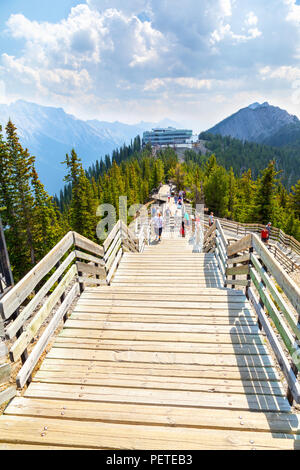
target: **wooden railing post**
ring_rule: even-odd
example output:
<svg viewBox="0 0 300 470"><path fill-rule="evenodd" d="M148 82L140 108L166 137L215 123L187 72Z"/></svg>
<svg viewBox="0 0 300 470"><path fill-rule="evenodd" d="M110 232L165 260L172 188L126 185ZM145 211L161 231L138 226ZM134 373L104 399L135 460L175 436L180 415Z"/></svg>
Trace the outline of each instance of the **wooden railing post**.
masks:
<svg viewBox="0 0 300 470"><path fill-rule="evenodd" d="M287 395L287 399L288 399L290 405L293 406L294 400L293 394L291 389L292 388L288 387ZM296 378L298 377L299 371L296 365L293 363L291 366L291 368L293 372L294 373Z"/></svg>
<svg viewBox="0 0 300 470"><path fill-rule="evenodd" d="M64 292L60 298L61 305L64 302L65 298L65 294ZM56 269L58 269L61 265L61 261L60 259L56 265ZM60 276L59 277L57 282L60 283L62 281L63 277L62 275ZM63 318L63 321L66 322L67 320L67 312Z"/></svg>
<svg viewBox="0 0 300 470"><path fill-rule="evenodd" d="M251 278L250 271L252 266L251 255L252 253L253 255L254 250L253 245L251 248L250 246L249 252L250 258L248 263L249 269L249 274L247 275L247 279L249 282L249 283L246 287L246 296L248 299L249 301L249 290L251 282Z"/></svg>

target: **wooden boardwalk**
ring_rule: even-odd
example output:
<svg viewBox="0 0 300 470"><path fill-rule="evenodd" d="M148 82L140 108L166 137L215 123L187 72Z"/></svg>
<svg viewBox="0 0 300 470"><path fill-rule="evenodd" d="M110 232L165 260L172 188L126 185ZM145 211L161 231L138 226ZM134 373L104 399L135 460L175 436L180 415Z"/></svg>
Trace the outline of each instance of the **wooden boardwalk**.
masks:
<svg viewBox="0 0 300 470"><path fill-rule="evenodd" d="M162 240L161 244L150 246L142 253L126 253L110 287L86 288L74 310L24 395L13 400L0 420L0 449L57 449L61 448L114 449L299 449L300 418L290 413L290 408L265 342L259 331L256 318L242 291L224 289L214 255L192 253L192 248L185 239Z"/></svg>

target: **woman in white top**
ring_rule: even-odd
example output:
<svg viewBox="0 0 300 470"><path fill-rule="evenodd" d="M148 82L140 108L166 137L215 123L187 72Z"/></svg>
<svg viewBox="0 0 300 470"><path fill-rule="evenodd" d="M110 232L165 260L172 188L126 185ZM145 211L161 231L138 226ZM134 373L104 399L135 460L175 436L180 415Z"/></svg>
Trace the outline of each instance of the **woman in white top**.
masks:
<svg viewBox="0 0 300 470"><path fill-rule="evenodd" d="M159 214L154 218L153 222L154 222L155 231L156 235L156 241L161 241L161 239L163 228L163 219L161 213L157 213Z"/></svg>

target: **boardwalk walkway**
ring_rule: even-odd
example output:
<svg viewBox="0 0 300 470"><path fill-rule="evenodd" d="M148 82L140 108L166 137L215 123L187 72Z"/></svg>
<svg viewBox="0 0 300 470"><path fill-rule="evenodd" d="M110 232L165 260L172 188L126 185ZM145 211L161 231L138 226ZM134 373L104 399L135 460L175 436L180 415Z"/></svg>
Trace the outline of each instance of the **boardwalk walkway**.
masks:
<svg viewBox="0 0 300 470"><path fill-rule="evenodd" d="M0 420L0 449L56 449L60 448L117 449L290 449L300 448L295 433L299 433L299 417L290 413L290 408L265 342L259 331L254 314L243 292L223 289L214 255L192 253L192 248L186 239L173 238L149 247L142 253L125 253L111 286L85 289L74 310L24 395L13 400Z"/></svg>

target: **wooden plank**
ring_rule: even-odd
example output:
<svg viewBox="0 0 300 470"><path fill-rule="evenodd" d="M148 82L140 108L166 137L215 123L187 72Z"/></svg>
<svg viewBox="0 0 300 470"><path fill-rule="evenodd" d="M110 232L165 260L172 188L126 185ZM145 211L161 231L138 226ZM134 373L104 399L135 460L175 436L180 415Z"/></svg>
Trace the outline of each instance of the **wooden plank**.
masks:
<svg viewBox="0 0 300 470"><path fill-rule="evenodd" d="M221 252L216 246L216 248L215 252L217 261L223 278L223 280L225 276L226 264L224 261L224 258L223 260Z"/></svg>
<svg viewBox="0 0 300 470"><path fill-rule="evenodd" d="M12 314L16 311L36 286L43 278L58 262L66 253L73 244L74 239L73 232L69 232L34 268L16 285L0 300L0 314L6 319L10 318Z"/></svg>
<svg viewBox="0 0 300 470"><path fill-rule="evenodd" d="M118 340L121 344L124 340L143 341L162 341L165 343L172 341L190 343L192 348L194 343L209 343L214 342L215 345L225 345L232 344L236 349L244 345L246 349L249 344L258 345L263 345L262 337L259 334L245 335L242 342L241 337L238 333L210 333L212 332L197 334L199 333L184 333L172 332L172 336L167 332L162 332L134 331L103 330L101 333L101 340ZM99 331L94 329L82 329L64 328L61 334L64 337L71 337L99 339Z"/></svg>
<svg viewBox="0 0 300 470"><path fill-rule="evenodd" d="M165 407L149 405L145 406L136 404L84 402L84 406L76 401L65 402L53 400L34 399L18 397L7 407L5 414L13 416L27 416L45 418L62 419L62 411L64 420L80 420L104 422L127 423L139 425L147 424L182 427L191 427L209 429L226 429L273 433L300 434L299 423L300 419L299 415L283 413L255 413L244 411L241 417L240 411L230 410L216 410L212 413L210 409L194 407L192 414L190 408L180 407Z"/></svg>
<svg viewBox="0 0 300 470"><path fill-rule="evenodd" d="M216 229L216 221L206 232L204 236L204 242L206 242L209 237L213 234Z"/></svg>
<svg viewBox="0 0 300 470"><path fill-rule="evenodd" d="M255 295L251 287L249 293L250 298L253 303L255 310L257 313L265 332L272 347L279 364L285 376L291 391L296 403L300 403L300 386L288 360L275 334L263 309Z"/></svg>
<svg viewBox="0 0 300 470"><path fill-rule="evenodd" d="M121 226L121 221L119 220L113 228L106 239L103 244L103 249L104 247L105 253L107 251L110 245L114 239L119 230L120 230Z"/></svg>
<svg viewBox="0 0 300 470"><path fill-rule="evenodd" d="M274 363L270 357L266 356L252 356L254 357L229 355L221 357L209 354L177 353L172 354L161 352L118 351L104 350L93 350L93 353L89 350L77 350L65 348L59 348L53 347L47 356L50 358L65 358L72 359L102 361L135 362L153 364L153 363L180 364L215 366L225 365L223 366L241 366L245 367L250 365L254 367L272 367Z"/></svg>
<svg viewBox="0 0 300 470"><path fill-rule="evenodd" d="M78 250L75 250L75 255L77 259L79 259L91 262L100 266L104 266L105 264L104 260L100 258L94 256L83 252Z"/></svg>
<svg viewBox="0 0 300 470"><path fill-rule="evenodd" d="M113 264L117 256L119 251L122 247L122 243L120 239L119 241L114 248L113 252L112 252L110 257L109 258L106 262L106 271L108 272Z"/></svg>
<svg viewBox="0 0 300 470"><path fill-rule="evenodd" d="M29 444L11 443L1 443L0 441L0 450L3 451L44 451L55 450L59 451L64 450L70 450L70 447L54 446L53 445L49 446L40 444L33 445ZM84 450L86 449L76 448L76 450Z"/></svg>
<svg viewBox="0 0 300 470"><path fill-rule="evenodd" d="M144 323L173 323L177 324L179 323L184 324L225 325L231 325L233 321L233 317L220 317L208 316L204 317L200 316L194 316L186 318L183 311L181 315L165 315L137 314L139 315L132 314L122 315L114 314L109 314L109 315L100 313L80 312L77 311L72 313L71 318L72 320L91 321L104 321L109 319L110 322L121 322L123 321L137 323L139 322ZM253 326L257 324L256 320L250 317L238 316L234 318L235 325L244 325Z"/></svg>
<svg viewBox="0 0 300 470"><path fill-rule="evenodd" d="M36 294L26 307L22 311L14 321L7 327L6 332L6 339L12 339L24 324L44 298L45 296L72 262L75 258L75 252L72 252L64 261L49 279Z"/></svg>
<svg viewBox="0 0 300 470"><path fill-rule="evenodd" d="M81 283L94 286L107 286L107 284L106 280L101 279L97 279L94 277L86 277L82 276L78 278L79 283Z"/></svg>
<svg viewBox="0 0 300 470"><path fill-rule="evenodd" d="M26 329L16 341L11 348L10 353L10 357L13 363L14 362L19 359L21 355L35 335L43 323L50 314L52 310L63 294L68 286L70 284L77 274L76 266L73 265L56 288L31 321L27 326Z"/></svg>
<svg viewBox="0 0 300 470"><path fill-rule="evenodd" d="M133 294L137 293L141 294L154 293L158 296L163 295L171 295L175 294L178 296L184 294L189 297L200 296L199 292L195 289L187 287L176 286L164 288L166 287L158 287L154 288L146 286L112 286L107 286L103 289L101 289L101 293L126 293ZM228 300L239 299L245 299L245 294L241 291L224 288L220 289L206 288L201 294L201 298L208 298L213 297L214 299L223 298ZM98 289L87 288L81 297L83 299L90 296L96 295L99 291Z"/></svg>
<svg viewBox="0 0 300 470"><path fill-rule="evenodd" d="M225 249L225 254L227 249L228 243L228 241L223 229L222 226L218 220L216 222L216 228L219 233L220 236L223 244L223 248Z"/></svg>
<svg viewBox="0 0 300 470"><path fill-rule="evenodd" d="M136 245L138 245L138 243L135 235L133 231L121 220L121 225L122 231L123 231L128 235L127 240L129 236L130 241ZM127 238L125 237L124 237L125 239Z"/></svg>
<svg viewBox="0 0 300 470"><path fill-rule="evenodd" d="M157 317L161 315L165 316L180 317L184 316L190 318L191 322L194 316L203 318L222 319L228 320L232 323L234 323L235 319L243 318L248 319L255 319L251 306L240 309L225 309L221 308L213 309L201 309L201 305L198 309L193 309L179 308L175 309L169 308L149 307L145 308L133 307L129 305L126 307L111 306L113 307L106 306L98 308L97 306L86 306L83 304L77 304L72 313L81 314L79 313L99 315L97 314L109 314L113 316L118 315L124 318L128 315L141 315Z"/></svg>
<svg viewBox="0 0 300 470"><path fill-rule="evenodd" d="M41 367L41 370L56 371L75 371L85 375L91 371L101 373L116 373L122 376L123 374L146 375L168 377L194 377L212 379L222 378L226 380L258 381L260 382L281 381L275 369L270 367L238 366L214 366L179 364L157 364L153 363L150 368L147 364L133 362L121 363L109 361L94 361L91 359L82 360L78 359L54 358L46 358Z"/></svg>
<svg viewBox="0 0 300 470"><path fill-rule="evenodd" d="M249 265L245 265L247 266L241 266L229 268L226 269L226 275L249 275L250 271Z"/></svg>
<svg viewBox="0 0 300 470"><path fill-rule="evenodd" d="M11 368L10 364L2 364L4 365L0 365L0 384L2 384L7 382L10 380Z"/></svg>
<svg viewBox="0 0 300 470"><path fill-rule="evenodd" d="M75 232L74 231L75 246L79 248L83 249L101 258L103 258L104 254L104 248L90 240Z"/></svg>
<svg viewBox="0 0 300 470"><path fill-rule="evenodd" d="M41 355L45 349L52 335L55 331L76 297L79 293L79 287L78 283L76 283L66 297L52 319L47 327L36 344L31 353L18 374L16 380L18 388L22 388L26 383L39 359Z"/></svg>
<svg viewBox="0 0 300 470"><path fill-rule="evenodd" d="M220 242L218 238L216 240L216 245L219 251L224 267L226 266L227 260L227 254L222 247L222 244L221 246Z"/></svg>
<svg viewBox="0 0 300 470"><path fill-rule="evenodd" d="M112 253L115 248L115 247L118 242L122 243L121 231L119 230L111 244L108 250L106 251L105 252L104 259L105 263L106 263Z"/></svg>
<svg viewBox="0 0 300 470"><path fill-rule="evenodd" d="M120 377L117 373L113 374L91 374L83 377L75 373L39 371L34 378L34 382L52 384L52 383L63 384L69 384L90 386L119 387L149 389L157 390L192 391L218 393L225 393L255 395L259 398L260 395L266 396L285 397L285 393L278 382L269 382L260 383L233 381L218 379L183 378L179 377L175 378L155 377L150 377L147 375L123 375Z"/></svg>
<svg viewBox="0 0 300 470"><path fill-rule="evenodd" d="M242 239L232 245L228 246L227 250L228 254L229 257L235 255L239 253L247 250L252 247L253 241L253 235L251 234L249 234Z"/></svg>
<svg viewBox="0 0 300 470"><path fill-rule="evenodd" d="M2 405L5 403L9 402L12 398L16 396L16 387L10 387L0 392L0 405ZM1 416L0 418L1 420ZM1 441L1 437L0 439Z"/></svg>
<svg viewBox="0 0 300 470"><path fill-rule="evenodd" d="M80 304L87 304L94 301L105 299L118 300L116 299L132 301L141 300L149 301L153 300L162 301L168 301L172 302L172 306L174 306L174 302L204 302L208 304L212 304L216 302L229 303L236 303L241 305L250 304L244 294L240 295L232 295L226 292L222 295L216 295L215 297L213 292L207 295L195 291L194 295L192 294L184 294L184 290L182 294L172 294L164 293L164 288L158 293L151 294L150 292L142 293L144 292L117 292L113 286L110 290L102 291L102 289L92 293L85 292L80 299Z"/></svg>
<svg viewBox="0 0 300 470"><path fill-rule="evenodd" d="M85 330L80 330L77 336L77 330L68 330L74 334L65 334L56 338L55 347L69 348L94 349L116 350L130 351L128 350L155 352L153 351L168 352L188 352L204 354L223 354L250 355L269 355L266 347L262 345L232 344L198 343L186 343L184 342L178 343L170 341L169 342L149 341L128 341L124 340L120 341L114 340L105 340L97 338L88 338L89 334L84 333Z"/></svg>
<svg viewBox="0 0 300 470"><path fill-rule="evenodd" d="M138 252L138 245L137 245L129 238L122 238L122 246L128 248L129 251L132 252Z"/></svg>
<svg viewBox="0 0 300 470"><path fill-rule="evenodd" d="M28 443L49 446L64 446L99 449L162 450L209 450L231 449L248 450L296 450L300 448L300 441L294 439L291 435L277 434L277 438L270 433L259 433L242 431L188 428L180 429L162 426L139 426L124 424L93 422L93 423L68 420L58 420L38 418L10 416L5 416L0 419L0 440L5 443L13 443L17 441L22 444ZM46 432L41 433L41 429L45 428L45 423L47 428Z"/></svg>
<svg viewBox="0 0 300 470"><path fill-rule="evenodd" d="M227 262L229 265L238 264L250 261L250 253L247 254L242 256L239 256L235 258L230 259L228 258Z"/></svg>
<svg viewBox="0 0 300 470"><path fill-rule="evenodd" d="M279 293L274 283L264 269L263 269L261 264L257 258L253 253L251 259L256 269L269 290L272 296L281 309L291 328L298 339L300 340L300 332L299 327L295 319L288 306L282 297Z"/></svg>
<svg viewBox="0 0 300 470"><path fill-rule="evenodd" d="M109 272L107 276L107 283L109 284L116 271L118 264L121 260L123 255L123 251L121 248L120 250L116 257L112 266L111 267Z"/></svg>
<svg viewBox="0 0 300 470"><path fill-rule="evenodd" d="M38 383L33 382L25 393L25 397L36 398L66 399L95 402L108 402L131 403L173 406L178 406L201 407L215 409L227 409L261 411L273 411L290 412L290 407L286 398L268 396L259 398L259 396L242 394L210 393L203 392L144 389L139 389L126 388L77 385Z"/></svg>
<svg viewBox="0 0 300 470"><path fill-rule="evenodd" d="M277 329L286 347L291 355L300 358L300 349L297 345L294 339L283 320L280 314L273 301L260 281L256 272L251 268L251 278L265 306Z"/></svg>
<svg viewBox="0 0 300 470"><path fill-rule="evenodd" d="M232 280L226 279L226 284L229 285L242 286L246 287L250 286L251 282L252 281L244 280Z"/></svg>
<svg viewBox="0 0 300 470"><path fill-rule="evenodd" d="M272 274L278 284L286 294L289 300L292 304L298 313L300 313L300 289L287 273L284 272L280 265L269 252L268 250L262 243L257 236L253 236L253 245L256 251L262 260L264 264Z"/></svg>
<svg viewBox="0 0 300 470"><path fill-rule="evenodd" d="M174 315L183 313L187 315L201 315L206 316L211 315L224 316L228 316L228 312L236 312L229 316L235 316L249 311L250 304L243 302L237 303L237 302L219 298L210 302L204 299L195 299L195 303L188 299L180 301L166 302L157 298L155 307L151 307L151 300L142 299L138 300L120 300L116 295L116 302L113 302L108 299L103 299L79 300L75 310L80 311L92 312L96 313L100 310L104 313L139 313L137 314L152 313L148 310L153 308L154 314Z"/></svg>
<svg viewBox="0 0 300 470"><path fill-rule="evenodd" d="M105 278L106 276L106 272L104 268L105 267L97 267L97 266L82 262L77 262L76 264L78 271L78 272L86 274L98 275L101 276Z"/></svg>

